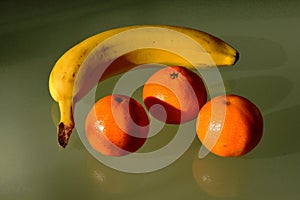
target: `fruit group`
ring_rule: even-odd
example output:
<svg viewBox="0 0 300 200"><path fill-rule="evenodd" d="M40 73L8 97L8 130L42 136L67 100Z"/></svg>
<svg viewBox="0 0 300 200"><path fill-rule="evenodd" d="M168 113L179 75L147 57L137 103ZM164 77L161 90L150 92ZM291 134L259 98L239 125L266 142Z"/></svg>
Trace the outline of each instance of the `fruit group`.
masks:
<svg viewBox="0 0 300 200"><path fill-rule="evenodd" d="M197 60L196 68L220 66L233 66L239 58L239 54L235 49L225 42L218 38L202 31L184 27L161 25L140 25L138 26L130 26L111 29L92 36L82 41L71 48L67 51L58 59L53 68L49 77L49 91L53 99L59 104L60 112L60 119L57 132L59 144L63 147L67 146L70 136L75 125L73 113L76 103L96 85L99 81L127 71L139 65L151 63L158 63L168 65L183 65L187 67L192 67L191 63L183 56L173 52L174 46L179 48L176 50L183 51L188 50L192 52ZM130 52L123 54L132 46L136 46ZM119 37L108 44L104 42L117 37ZM115 59L117 55L122 55L116 60ZM116 61L107 66L112 60ZM105 71L103 76L99 75ZM182 45L175 45L181 42ZM202 48L199 51L198 46ZM89 64L83 64L89 61ZM120 39L124 41L120 43ZM186 37L186 40L181 40ZM144 48L146 44L147 48Z"/></svg>
<svg viewBox="0 0 300 200"><path fill-rule="evenodd" d="M257 107L249 100L241 96L230 94L222 95L215 97L209 101L203 106L198 115L196 128L198 137L204 146L214 154L224 157L232 157L241 156L252 150L261 140L263 129L263 118L261 113Z"/></svg>
<svg viewBox="0 0 300 200"><path fill-rule="evenodd" d="M186 122L195 119L197 116L201 107L203 106L207 99L207 95L205 86L200 76L188 69L184 67L176 66L169 66L158 71L153 74L146 82L143 89L143 100L147 108L153 116L159 120L164 121L169 124L177 124ZM161 106L154 106L159 105Z"/></svg>
<svg viewBox="0 0 300 200"><path fill-rule="evenodd" d="M86 136L91 146L97 151L105 155L114 156L122 156L138 150L144 143L147 137L149 130L149 121L148 116L141 104L134 99L124 95L113 94L105 97L97 101L88 114L86 120Z"/></svg>

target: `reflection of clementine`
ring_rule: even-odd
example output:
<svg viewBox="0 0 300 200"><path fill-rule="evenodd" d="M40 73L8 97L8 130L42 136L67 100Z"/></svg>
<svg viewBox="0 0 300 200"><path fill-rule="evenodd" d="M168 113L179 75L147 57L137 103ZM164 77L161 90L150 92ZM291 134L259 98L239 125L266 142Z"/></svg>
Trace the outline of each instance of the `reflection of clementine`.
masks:
<svg viewBox="0 0 300 200"><path fill-rule="evenodd" d="M146 176L143 174L135 174L123 172L113 169L103 164L90 155L88 155L87 160L87 167L88 177L91 181L92 185L95 189L95 193L99 195L103 195L103 193L116 194L131 194L140 190L145 180L144 177ZM96 199L100 199L98 195ZM93 187L89 188L92 189Z"/></svg>
<svg viewBox="0 0 300 200"><path fill-rule="evenodd" d="M170 124L177 124L186 122L196 118L199 111L202 106L203 106L207 99L207 95L205 86L201 78L197 74L190 70L186 68L177 66L170 66L162 69L153 74L147 81L144 86L143 91L143 100L147 108L153 116L159 120L164 121ZM161 105L159 106L155 106L153 105Z"/></svg>
<svg viewBox="0 0 300 200"><path fill-rule="evenodd" d="M217 155L225 157L232 157L244 155L253 149L258 144L261 139L263 130L263 119L259 110L252 102L245 98L240 96L227 94L229 95L221 95L214 98L207 102L202 108L199 113L197 121L197 133L198 137L205 147Z"/></svg>
<svg viewBox="0 0 300 200"><path fill-rule="evenodd" d="M103 154L113 156L120 156L128 154L128 153L137 151L145 142L149 129L149 119L144 109L139 102L132 98L122 95L113 94L105 97L96 102L88 114L86 121L86 135L89 142L94 149Z"/></svg>
<svg viewBox="0 0 300 200"><path fill-rule="evenodd" d="M193 172L193 176L200 189L212 196L226 198L235 197L239 195L243 192L244 188L247 188L249 180L253 174L253 167L249 161L240 159L232 158L224 159L220 157L211 154L200 160L197 156L194 159L192 167Z"/></svg>

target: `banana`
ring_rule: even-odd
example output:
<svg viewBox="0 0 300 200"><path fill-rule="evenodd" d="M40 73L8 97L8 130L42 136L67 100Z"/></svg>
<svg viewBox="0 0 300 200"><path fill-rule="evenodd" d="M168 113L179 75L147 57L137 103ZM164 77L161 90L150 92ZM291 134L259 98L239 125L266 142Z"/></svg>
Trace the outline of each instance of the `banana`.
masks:
<svg viewBox="0 0 300 200"><path fill-rule="evenodd" d="M164 25L139 25L112 29L92 36L82 41L64 53L56 62L49 76L49 91L53 99L59 104L60 114L60 121L58 125L58 142L62 147L66 147L73 129L75 125L73 115L75 104L84 96L100 81L110 77L127 71L141 64L154 63L169 65L185 66L189 68L204 68L214 66L230 66L235 64L239 57L238 51L222 40L205 32L189 28L183 27ZM194 65L185 57L197 58ZM187 44L187 38L193 41L195 45Z"/></svg>

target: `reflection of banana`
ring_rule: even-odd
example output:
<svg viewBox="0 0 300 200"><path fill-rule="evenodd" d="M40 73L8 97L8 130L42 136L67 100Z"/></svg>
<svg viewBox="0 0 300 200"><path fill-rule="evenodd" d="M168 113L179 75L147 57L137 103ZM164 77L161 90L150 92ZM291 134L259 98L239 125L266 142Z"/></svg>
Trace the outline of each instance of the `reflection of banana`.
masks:
<svg viewBox="0 0 300 200"><path fill-rule="evenodd" d="M75 81L78 77L77 75L82 63L85 59L96 46L109 38L125 31L131 30L139 28L151 27L155 28L155 34L160 34L166 44L170 46L178 39L178 34L173 35L175 31L184 34L192 39L206 51L200 52L196 57L203 58L203 62L201 66L210 65L207 60L207 54L217 66L229 66L234 64L238 58L238 52L233 48L223 41L213 36L201 31L182 27L168 26L154 26L146 25L144 26L131 26L109 30L93 36L81 42L66 52L56 63L49 77L49 90L54 100L58 102L60 110L60 122L58 126L58 140L60 145L64 147L67 145L71 132L74 127L73 110L75 103L87 93L96 83L85 83L88 79L83 80L74 88ZM156 42L154 39L152 48L137 49L122 55L111 64L101 79L110 77L117 74L126 72L136 66L149 63L156 63L168 65L178 65L188 67L192 67L188 61L174 53L166 50L160 49L156 46ZM105 53L105 50L118 45L122 48L122 44L112 44L102 51ZM146 32L133 36L139 38L143 38L146 33ZM85 76L92 75L96 73L91 72L87 72ZM170 30L170 32L166 34L166 30ZM98 64L94 62L94 68ZM152 39L146 37L144 39Z"/></svg>
<svg viewBox="0 0 300 200"><path fill-rule="evenodd" d="M55 126L57 126L57 123L58 125L60 119L59 118L59 109L58 105L54 102L52 104L51 110L51 114L52 120Z"/></svg>

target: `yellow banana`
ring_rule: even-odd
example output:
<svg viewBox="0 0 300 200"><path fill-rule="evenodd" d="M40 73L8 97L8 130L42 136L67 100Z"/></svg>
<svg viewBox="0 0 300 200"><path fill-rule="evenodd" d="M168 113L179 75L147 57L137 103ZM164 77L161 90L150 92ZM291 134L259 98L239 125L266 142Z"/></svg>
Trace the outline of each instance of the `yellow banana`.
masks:
<svg viewBox="0 0 300 200"><path fill-rule="evenodd" d="M58 125L58 142L63 148L67 145L69 138L74 127L73 110L76 103L99 81L117 74L126 72L136 66L149 63L156 63L168 65L178 65L188 67L202 68L213 66L232 66L238 59L238 52L228 44L216 37L202 31L183 27L163 25L143 25L139 26L131 26L113 29L97 34L82 41L64 53L55 64L49 77L49 91L54 100L59 103L60 113L60 121ZM193 65L187 57L197 58ZM199 46L187 44L187 38ZM183 53L183 55L178 54L175 48L179 49L179 53ZM98 77L100 73L102 77Z"/></svg>

